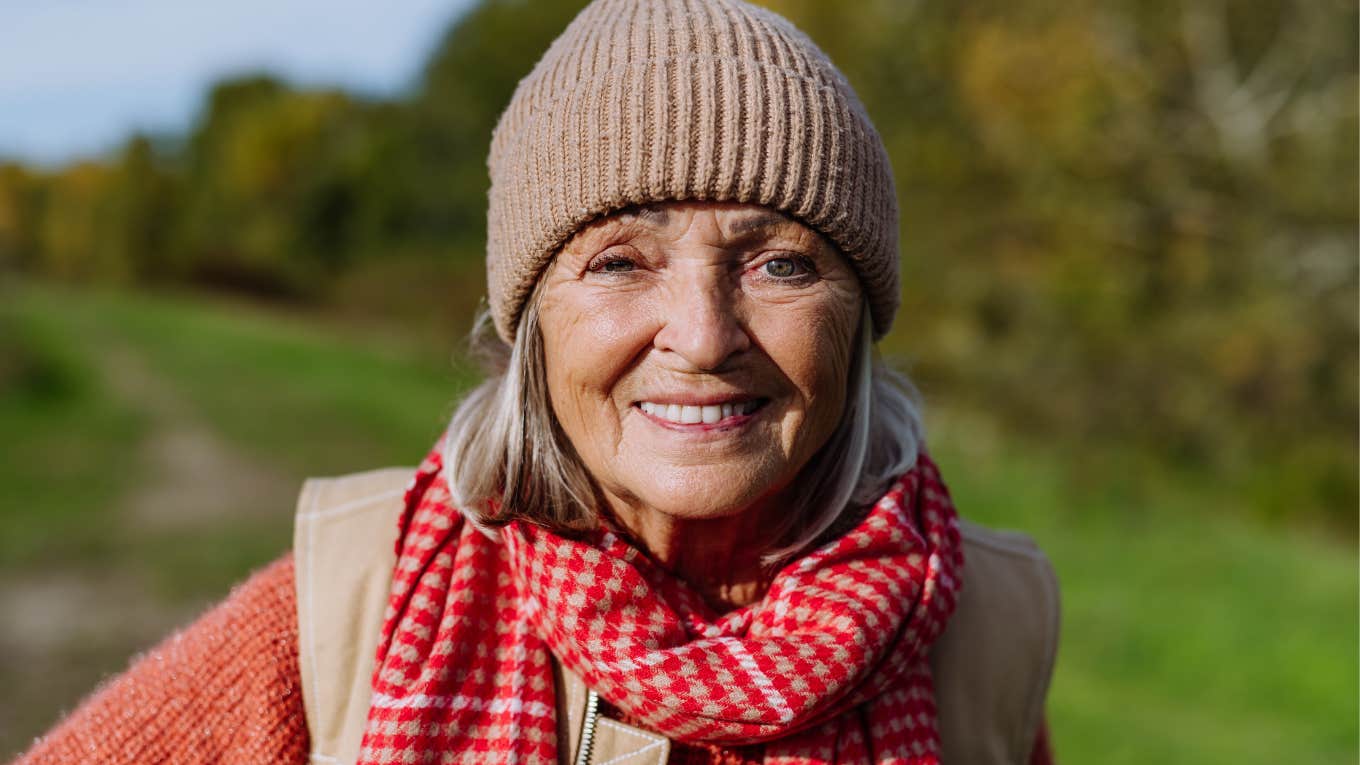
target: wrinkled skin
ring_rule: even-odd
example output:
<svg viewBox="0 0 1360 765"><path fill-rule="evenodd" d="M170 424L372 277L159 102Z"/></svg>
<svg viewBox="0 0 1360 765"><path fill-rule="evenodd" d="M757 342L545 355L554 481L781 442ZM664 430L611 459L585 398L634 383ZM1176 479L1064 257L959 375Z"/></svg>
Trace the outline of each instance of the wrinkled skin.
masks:
<svg viewBox="0 0 1360 765"><path fill-rule="evenodd" d="M724 604L734 605L758 594L755 557L772 541L761 535L780 506L780 493L832 434L844 408L849 368L863 297L856 275L828 240L808 227L764 207L737 203L667 202L623 211L587 224L568 241L545 272L540 312L550 399L558 421L616 517L659 559ZM717 407L726 402L733 413L709 424L675 422L668 404Z"/></svg>

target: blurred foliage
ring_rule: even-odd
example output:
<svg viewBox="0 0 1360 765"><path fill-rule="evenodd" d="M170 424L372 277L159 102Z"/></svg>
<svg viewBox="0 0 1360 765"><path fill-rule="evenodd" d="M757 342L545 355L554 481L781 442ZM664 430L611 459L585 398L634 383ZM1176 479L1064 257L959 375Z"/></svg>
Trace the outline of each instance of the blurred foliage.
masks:
<svg viewBox="0 0 1360 765"><path fill-rule="evenodd" d="M1020 434L1068 444L1076 455L1099 455L1101 445L1139 451L1232 488L1250 510L1279 518L1324 519L1352 530L1356 522L1357 404L1357 8L1339 0L1051 3L924 3L917 0L868 0L853 7L811 0L769 0L829 52L863 98L892 155L903 214L903 310L883 349L905 360L929 397L988 412ZM483 290L478 279L485 235L486 150L494 123L518 80L583 3L573 0L485 0L453 24L408 95L385 103L333 90L303 90L262 74L217 84L188 136L131 137L119 155L44 172L14 163L0 165L0 267L74 282L196 285L387 313L466 322Z"/></svg>

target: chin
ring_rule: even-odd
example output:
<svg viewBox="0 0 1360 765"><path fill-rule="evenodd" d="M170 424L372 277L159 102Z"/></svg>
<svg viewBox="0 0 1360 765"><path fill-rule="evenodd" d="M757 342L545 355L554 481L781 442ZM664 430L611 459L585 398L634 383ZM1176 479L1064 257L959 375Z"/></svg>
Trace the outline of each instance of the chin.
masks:
<svg viewBox="0 0 1360 765"><path fill-rule="evenodd" d="M705 465L654 472L646 486L634 492L642 506L652 511L690 520L716 519L737 516L751 509L781 488L784 483L762 475L765 471Z"/></svg>

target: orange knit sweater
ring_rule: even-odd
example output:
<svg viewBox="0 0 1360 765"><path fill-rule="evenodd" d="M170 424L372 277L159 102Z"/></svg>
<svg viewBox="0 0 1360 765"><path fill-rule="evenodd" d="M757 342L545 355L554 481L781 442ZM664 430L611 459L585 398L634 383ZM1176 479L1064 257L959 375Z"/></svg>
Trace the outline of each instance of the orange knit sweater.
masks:
<svg viewBox="0 0 1360 765"><path fill-rule="evenodd" d="M71 763L121 765L240 763L268 763L306 765L309 745L301 693L292 555L285 555L236 588L225 601L136 661L128 671L104 685L18 761L17 765L51 765Z"/></svg>
<svg viewBox="0 0 1360 765"><path fill-rule="evenodd" d="M103 686L13 765L152 765L165 762L177 765L260 764L307 765L309 744L301 692L293 561L290 553L253 575L221 604L135 662L128 671ZM751 762L758 749L678 746L674 747L670 762L696 765ZM1030 765L1050 764L1046 731L1042 731Z"/></svg>

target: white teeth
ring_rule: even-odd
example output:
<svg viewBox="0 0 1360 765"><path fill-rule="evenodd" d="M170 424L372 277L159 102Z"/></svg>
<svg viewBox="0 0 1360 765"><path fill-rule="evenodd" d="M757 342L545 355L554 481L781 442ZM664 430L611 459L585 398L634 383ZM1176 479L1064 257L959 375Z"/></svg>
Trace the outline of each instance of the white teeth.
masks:
<svg viewBox="0 0 1360 765"><path fill-rule="evenodd" d="M741 403L697 406L693 405L663 404L647 401L639 402L638 407L646 414L680 424L715 424L733 416L747 415L758 409L758 400L748 400Z"/></svg>

